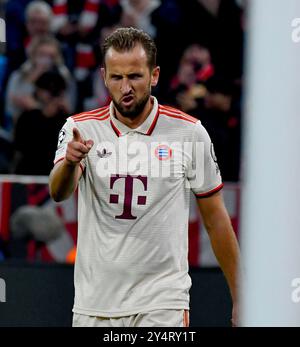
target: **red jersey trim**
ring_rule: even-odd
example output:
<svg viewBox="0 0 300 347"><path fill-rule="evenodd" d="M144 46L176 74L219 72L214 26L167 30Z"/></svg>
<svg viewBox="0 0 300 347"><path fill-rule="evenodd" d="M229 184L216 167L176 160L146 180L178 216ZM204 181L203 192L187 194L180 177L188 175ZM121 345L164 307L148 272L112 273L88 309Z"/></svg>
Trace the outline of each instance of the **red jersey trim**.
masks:
<svg viewBox="0 0 300 347"><path fill-rule="evenodd" d="M185 117L187 119L195 123L199 120L198 119L192 116L177 109L172 107L166 106L161 106L162 109L169 112L169 113Z"/></svg>
<svg viewBox="0 0 300 347"><path fill-rule="evenodd" d="M75 120L73 121L77 122L75 123L88 120L92 120L103 121L109 118L110 116L109 114L104 116L102 117L104 118L100 118L93 116L86 117Z"/></svg>
<svg viewBox="0 0 300 347"><path fill-rule="evenodd" d="M159 109L159 105L158 104L158 108L153 120L149 128L148 129L147 133L145 133L145 135L150 136L152 133L155 127L160 113ZM121 134L122 134L115 124L114 124L112 120L110 120L111 125L114 131L119 138Z"/></svg>
<svg viewBox="0 0 300 347"><path fill-rule="evenodd" d="M111 119L110 118L110 123L114 131L119 138L121 134L121 133L115 125Z"/></svg>
<svg viewBox="0 0 300 347"><path fill-rule="evenodd" d="M210 196L216 193L222 189L224 185L222 182L221 184L212 190L209 191L205 193L195 194L196 198L205 198Z"/></svg>
<svg viewBox="0 0 300 347"><path fill-rule="evenodd" d="M100 117L106 113L108 110L109 112L109 107L107 106L94 110L80 113L70 117L74 120L78 120L77 119L89 116L95 116Z"/></svg>
<svg viewBox="0 0 300 347"><path fill-rule="evenodd" d="M152 123L146 134L148 136L150 136L152 133L156 125L160 112L160 107L158 104L158 108L156 114Z"/></svg>
<svg viewBox="0 0 300 347"><path fill-rule="evenodd" d="M156 114L146 134L144 135L150 136L152 133L157 123L158 117L161 115L163 115L177 119L181 119L186 121L188 122L195 123L199 120L195 118L174 108L168 107L166 106L158 105L157 113ZM121 132L113 122L114 121L110 120L111 125L114 131L118 137L122 134Z"/></svg>
<svg viewBox="0 0 300 347"><path fill-rule="evenodd" d="M183 121L189 122L195 124L198 120L195 121L191 120L188 119L180 115L171 114L166 111L161 111L160 115L162 115L173 118L178 119L185 120Z"/></svg>
<svg viewBox="0 0 300 347"><path fill-rule="evenodd" d="M73 116L71 117L74 118L81 117L85 115L94 114L101 113L107 110L108 110L108 106L107 106L97 109L89 111L82 112L78 114L76 114Z"/></svg>

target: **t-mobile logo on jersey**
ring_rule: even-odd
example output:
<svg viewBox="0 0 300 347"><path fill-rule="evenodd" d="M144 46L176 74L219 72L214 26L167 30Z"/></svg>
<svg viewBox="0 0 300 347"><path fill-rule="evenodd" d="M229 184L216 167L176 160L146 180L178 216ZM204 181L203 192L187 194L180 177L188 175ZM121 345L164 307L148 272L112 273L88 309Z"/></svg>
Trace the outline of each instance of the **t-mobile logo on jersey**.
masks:
<svg viewBox="0 0 300 347"><path fill-rule="evenodd" d="M6 302L6 283L4 279L0 278L0 303L2 303Z"/></svg>
<svg viewBox="0 0 300 347"><path fill-rule="evenodd" d="M110 179L110 189L113 189L116 182L120 180L124 180L124 194L123 211L121 215L114 216L117 219L136 219L137 217L132 215L132 204L134 200L133 190L134 182L139 182L143 187L144 191L147 191L147 176L116 175L112 175ZM115 204L119 204L119 194L111 194L109 203ZM137 205L146 205L146 196L138 195L136 201Z"/></svg>

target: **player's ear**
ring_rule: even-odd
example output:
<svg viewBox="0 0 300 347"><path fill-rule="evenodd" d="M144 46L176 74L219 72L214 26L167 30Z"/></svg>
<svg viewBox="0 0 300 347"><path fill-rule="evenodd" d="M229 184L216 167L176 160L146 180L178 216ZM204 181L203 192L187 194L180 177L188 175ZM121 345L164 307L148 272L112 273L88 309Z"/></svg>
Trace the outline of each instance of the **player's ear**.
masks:
<svg viewBox="0 0 300 347"><path fill-rule="evenodd" d="M105 86L107 86L106 82L105 73L105 69L103 66L101 69L101 75L105 84Z"/></svg>
<svg viewBox="0 0 300 347"><path fill-rule="evenodd" d="M159 78L160 71L160 67L159 66L155 66L157 67L153 68L151 75L151 86L154 87L157 85Z"/></svg>

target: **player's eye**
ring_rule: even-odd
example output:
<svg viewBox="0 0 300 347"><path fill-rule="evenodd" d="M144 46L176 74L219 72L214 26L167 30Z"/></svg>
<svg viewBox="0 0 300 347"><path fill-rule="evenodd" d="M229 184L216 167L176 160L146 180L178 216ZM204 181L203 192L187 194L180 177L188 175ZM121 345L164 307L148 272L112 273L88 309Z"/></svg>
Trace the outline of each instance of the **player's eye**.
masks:
<svg viewBox="0 0 300 347"><path fill-rule="evenodd" d="M111 75L111 79L117 81L122 79L122 76L118 75Z"/></svg>
<svg viewBox="0 0 300 347"><path fill-rule="evenodd" d="M142 75L137 73L132 73L134 74L130 74L129 77L128 75L129 79L134 79L132 80L138 79L142 77Z"/></svg>

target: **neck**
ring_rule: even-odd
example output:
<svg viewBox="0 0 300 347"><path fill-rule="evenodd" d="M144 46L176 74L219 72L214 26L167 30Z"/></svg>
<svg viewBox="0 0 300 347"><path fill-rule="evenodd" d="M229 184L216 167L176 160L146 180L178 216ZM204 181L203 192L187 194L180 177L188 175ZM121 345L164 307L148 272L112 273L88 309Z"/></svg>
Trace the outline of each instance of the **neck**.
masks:
<svg viewBox="0 0 300 347"><path fill-rule="evenodd" d="M147 102L143 110L138 116L133 119L132 119L128 117L124 117L116 108L115 111L115 115L117 119L128 127L132 129L134 129L140 126L147 118L151 112L154 102L152 97L150 97Z"/></svg>

